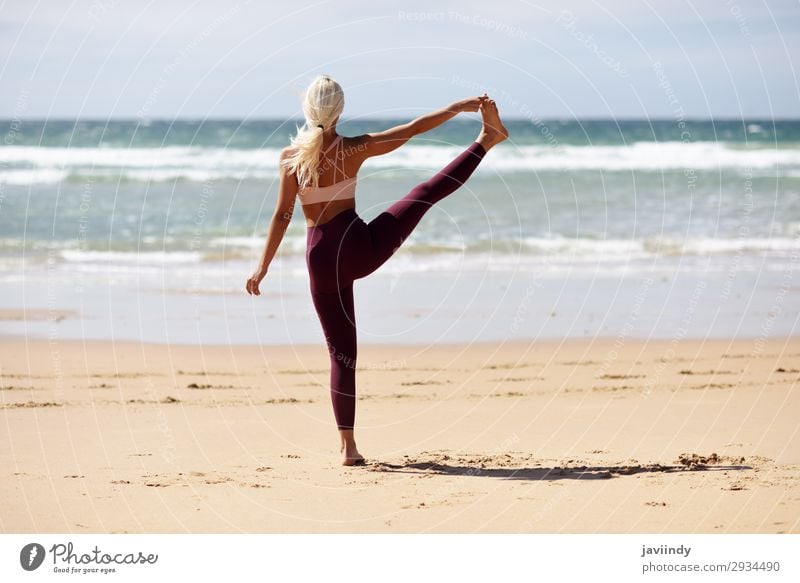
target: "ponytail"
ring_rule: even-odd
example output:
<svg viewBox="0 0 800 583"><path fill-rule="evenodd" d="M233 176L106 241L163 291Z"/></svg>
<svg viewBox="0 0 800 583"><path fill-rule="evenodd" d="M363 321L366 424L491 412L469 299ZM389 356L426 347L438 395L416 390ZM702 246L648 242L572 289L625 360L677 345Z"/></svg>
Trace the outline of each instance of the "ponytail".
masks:
<svg viewBox="0 0 800 583"><path fill-rule="evenodd" d="M324 129L331 127L343 110L344 102L344 96L341 86L328 76L319 76L314 80L306 91L303 107L305 118L305 124L297 129L296 135L291 138L291 152L282 162L288 170L296 175L298 183L302 188L310 185L314 187L318 186L318 174L317 167L322 149Z"/></svg>

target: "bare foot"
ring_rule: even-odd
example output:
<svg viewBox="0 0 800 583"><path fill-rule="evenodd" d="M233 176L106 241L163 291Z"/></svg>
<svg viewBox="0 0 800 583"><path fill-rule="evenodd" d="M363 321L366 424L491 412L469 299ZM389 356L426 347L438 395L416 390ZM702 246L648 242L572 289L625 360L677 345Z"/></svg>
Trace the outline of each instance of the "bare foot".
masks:
<svg viewBox="0 0 800 583"><path fill-rule="evenodd" d="M359 453L354 442L348 446L343 443L340 450L344 455L342 463L343 466L365 465L365 458Z"/></svg>
<svg viewBox="0 0 800 583"><path fill-rule="evenodd" d="M340 430L341 442L340 452L343 454L343 458L342 465L346 466L363 465L365 461L362 455L358 452L354 437L353 430Z"/></svg>
<svg viewBox="0 0 800 583"><path fill-rule="evenodd" d="M483 126L480 135L476 141L482 145L486 151L508 138L509 133L501 121L496 104L493 100L486 100L481 104L480 109L482 116Z"/></svg>

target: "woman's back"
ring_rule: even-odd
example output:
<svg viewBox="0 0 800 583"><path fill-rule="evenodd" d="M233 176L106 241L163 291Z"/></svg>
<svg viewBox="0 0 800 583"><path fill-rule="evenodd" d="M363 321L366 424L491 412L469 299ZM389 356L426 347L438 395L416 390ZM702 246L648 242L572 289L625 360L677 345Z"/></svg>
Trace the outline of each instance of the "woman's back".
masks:
<svg viewBox="0 0 800 583"><path fill-rule="evenodd" d="M364 149L357 147L361 136L351 138L337 135L322 150L316 170L318 179L318 186L309 185L299 186L298 194L308 226L324 224L344 210L355 208L355 191L357 180L356 175L365 158L357 154Z"/></svg>

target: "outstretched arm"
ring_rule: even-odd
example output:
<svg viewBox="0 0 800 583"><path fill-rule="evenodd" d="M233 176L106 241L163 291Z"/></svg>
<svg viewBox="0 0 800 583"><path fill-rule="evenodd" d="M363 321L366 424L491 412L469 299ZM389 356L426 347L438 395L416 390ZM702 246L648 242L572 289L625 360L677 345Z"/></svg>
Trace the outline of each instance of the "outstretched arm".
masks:
<svg viewBox="0 0 800 583"><path fill-rule="evenodd" d="M424 115L409 122L381 132L364 134L362 143L367 157L376 156L388 153L398 148L414 136L432 130L462 112L476 112L483 100L488 99L485 94L483 96L469 98L452 103L446 107Z"/></svg>
<svg viewBox="0 0 800 583"><path fill-rule="evenodd" d="M277 203L269 227L262 256L258 266L251 277L247 280L246 289L249 295L260 295L259 284L266 275L269 266L284 236L290 222L294 208L298 186L296 176L288 171L283 164L280 164L280 182ZM281 155L281 162L287 157L287 150L282 150Z"/></svg>

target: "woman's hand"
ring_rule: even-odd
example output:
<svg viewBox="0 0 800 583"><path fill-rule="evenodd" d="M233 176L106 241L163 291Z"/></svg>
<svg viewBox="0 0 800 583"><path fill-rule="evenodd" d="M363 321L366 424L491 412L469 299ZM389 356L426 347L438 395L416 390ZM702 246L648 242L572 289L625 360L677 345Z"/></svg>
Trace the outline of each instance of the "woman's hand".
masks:
<svg viewBox="0 0 800 583"><path fill-rule="evenodd" d="M461 112L476 112L479 110L479 106L486 100L488 100L488 96L485 92L482 96L468 98L453 103L450 107L450 111Z"/></svg>
<svg viewBox="0 0 800 583"><path fill-rule="evenodd" d="M259 285L265 276L267 272L267 268L259 267L247 281L246 285L246 289L249 295L260 295Z"/></svg>

